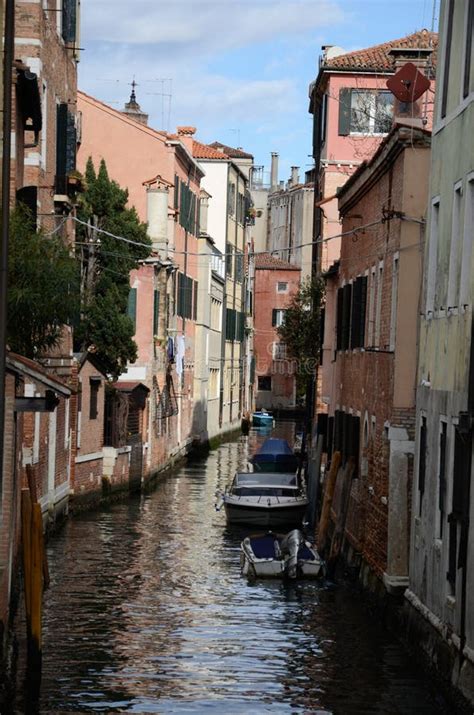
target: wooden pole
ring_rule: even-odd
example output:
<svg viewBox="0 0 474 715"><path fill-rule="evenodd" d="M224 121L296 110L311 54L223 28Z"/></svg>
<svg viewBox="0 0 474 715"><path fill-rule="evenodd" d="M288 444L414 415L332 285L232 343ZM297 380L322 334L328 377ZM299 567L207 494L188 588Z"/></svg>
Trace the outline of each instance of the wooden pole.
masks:
<svg viewBox="0 0 474 715"><path fill-rule="evenodd" d="M318 529L317 545L318 551L323 551L325 544L327 531L329 523L329 518L337 475L341 461L341 453L337 450L333 455L329 472L326 479L325 483L323 504Z"/></svg>
<svg viewBox="0 0 474 715"><path fill-rule="evenodd" d="M343 478L341 500L341 506L340 511L337 517L336 525L331 544L330 556L328 562L331 567L334 566L339 556L343 540L346 521L349 505L352 481L352 477L355 467L355 461L353 457L350 457L343 472Z"/></svg>

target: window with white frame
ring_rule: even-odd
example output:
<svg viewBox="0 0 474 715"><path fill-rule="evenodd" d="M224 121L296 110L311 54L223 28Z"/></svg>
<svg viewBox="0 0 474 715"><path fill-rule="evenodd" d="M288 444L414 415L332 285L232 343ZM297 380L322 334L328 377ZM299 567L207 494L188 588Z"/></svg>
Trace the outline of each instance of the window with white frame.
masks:
<svg viewBox="0 0 474 715"><path fill-rule="evenodd" d="M471 291L471 267L474 226L474 173L468 177L465 196L463 235L461 268L460 285L460 293L459 302L461 311L465 311L472 302Z"/></svg>
<svg viewBox="0 0 474 715"><path fill-rule="evenodd" d="M285 343L279 342L273 342L272 351L272 356L274 360L285 359L287 356L287 347Z"/></svg>
<svg viewBox="0 0 474 715"><path fill-rule="evenodd" d="M452 216L451 235L450 252L448 280L447 303L448 312L458 308L459 282L460 262L461 220L462 196L462 183L460 182L455 186L452 207Z"/></svg>
<svg viewBox="0 0 474 715"><path fill-rule="evenodd" d="M384 264L381 260L378 265L377 278L377 288L376 299L375 314L374 337L374 346L380 346L381 318L382 299L383 285L383 280Z"/></svg>
<svg viewBox="0 0 474 715"><path fill-rule="evenodd" d="M390 333L390 350L395 351L396 332L397 314L398 292L399 270L399 254L397 253L393 257L392 280L391 312Z"/></svg>
<svg viewBox="0 0 474 715"><path fill-rule="evenodd" d="M368 333L368 345L373 346L374 335L375 319L376 286L376 266L372 266L370 274L370 283L369 306Z"/></svg>
<svg viewBox="0 0 474 715"><path fill-rule="evenodd" d="M273 309L272 312L272 326L275 327L280 327L283 323L286 311L287 310L281 309Z"/></svg>
<svg viewBox="0 0 474 715"><path fill-rule="evenodd" d="M428 255L426 279L426 317L429 318L433 315L436 289L436 276L439 234L439 221L440 201L439 197L433 200L431 208L431 217L428 241Z"/></svg>

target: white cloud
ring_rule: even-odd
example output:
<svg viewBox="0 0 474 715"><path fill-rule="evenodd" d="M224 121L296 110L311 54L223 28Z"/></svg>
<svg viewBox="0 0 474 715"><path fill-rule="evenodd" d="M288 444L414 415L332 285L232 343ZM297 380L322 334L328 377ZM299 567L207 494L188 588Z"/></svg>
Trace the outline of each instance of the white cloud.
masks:
<svg viewBox="0 0 474 715"><path fill-rule="evenodd" d="M343 21L343 13L334 0L201 0L172 0L166 3L152 0L100 0L82 0L82 22L84 35L91 41L99 41L155 45L162 55L174 47L188 52L197 47L208 52L245 46L258 42L264 42L278 35L288 36L306 32Z"/></svg>

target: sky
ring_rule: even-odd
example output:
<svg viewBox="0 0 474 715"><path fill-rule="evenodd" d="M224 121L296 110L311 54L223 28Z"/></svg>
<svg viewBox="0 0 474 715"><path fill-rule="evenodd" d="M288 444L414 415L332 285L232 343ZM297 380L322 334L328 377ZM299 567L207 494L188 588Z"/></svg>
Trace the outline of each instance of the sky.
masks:
<svg viewBox="0 0 474 715"><path fill-rule="evenodd" d="M255 163L269 169L271 151L279 154L279 179L289 179L291 165L299 166L301 177L311 166L311 116L308 112L308 85L316 78L321 45L337 45L351 51L401 37L423 28L437 28L438 0L167 0L81 0L81 60L79 66L79 88L119 110L129 98L132 80L137 81L136 95L143 111L148 112L150 127L172 131L179 125L196 126L196 139L208 143L216 141L242 148L254 155Z"/></svg>

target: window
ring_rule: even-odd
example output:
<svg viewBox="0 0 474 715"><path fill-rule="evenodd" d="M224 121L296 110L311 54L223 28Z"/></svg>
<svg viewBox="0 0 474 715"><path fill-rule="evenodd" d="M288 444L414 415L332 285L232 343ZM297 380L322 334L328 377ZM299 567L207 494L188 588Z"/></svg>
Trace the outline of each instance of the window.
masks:
<svg viewBox="0 0 474 715"><path fill-rule="evenodd" d="M153 322L153 334L154 336L158 335L159 331L159 314L160 296L160 292L155 289L154 292L154 299Z"/></svg>
<svg viewBox="0 0 474 715"><path fill-rule="evenodd" d="M129 292L127 309L127 313L128 317L132 320L135 330L136 328L136 315L137 293L137 288L131 288Z"/></svg>
<svg viewBox="0 0 474 715"><path fill-rule="evenodd" d="M244 274L244 268L243 253L236 248L235 255L235 280L240 283L243 282Z"/></svg>
<svg viewBox="0 0 474 715"><path fill-rule="evenodd" d="M376 306L375 311L375 315L374 346L380 347L381 314L382 301L383 283L383 277L384 265L382 260L378 265L377 287Z"/></svg>
<svg viewBox="0 0 474 715"><path fill-rule="evenodd" d="M341 345L341 349L345 350L349 349L350 331L351 306L352 298L352 284L348 283L342 288L342 322Z"/></svg>
<svg viewBox="0 0 474 715"><path fill-rule="evenodd" d="M446 27L444 53L443 76L441 92L441 118L446 117L449 79L452 38L454 7L454 0L448 0L445 6L446 18Z"/></svg>
<svg viewBox="0 0 474 715"><path fill-rule="evenodd" d="M438 464L439 468L438 473L438 536L442 540L445 515L446 493L446 458L447 436L447 423L443 419L440 423L439 446L439 453Z"/></svg>
<svg viewBox="0 0 474 715"><path fill-rule="evenodd" d="M398 292L399 268L399 257L397 253L393 258L392 279L392 295L391 302L390 335L390 350L395 351L396 332L397 314Z"/></svg>
<svg viewBox="0 0 474 715"><path fill-rule="evenodd" d="M210 368L209 377L209 398L214 399L218 397L219 393L219 369L214 368Z"/></svg>
<svg viewBox="0 0 474 715"><path fill-rule="evenodd" d="M353 284L352 297L351 317L350 336L350 345L351 349L364 347L365 343L365 326L366 308L367 286L367 276L362 276L357 278Z"/></svg>
<svg viewBox="0 0 474 715"><path fill-rule="evenodd" d="M235 216L236 193L236 187L234 183L229 183L228 188L228 216Z"/></svg>
<svg viewBox="0 0 474 715"><path fill-rule="evenodd" d="M421 419L420 429L419 448L418 478L419 506L419 514L421 517L422 509L422 504L425 487L426 461L427 433L427 422L426 417L422 416Z"/></svg>
<svg viewBox="0 0 474 715"><path fill-rule="evenodd" d="M67 194L67 183L66 178L69 173L75 170L76 166L76 137L75 116L68 111L68 106L65 102L57 105L56 128L56 178L55 185L57 194Z"/></svg>
<svg viewBox="0 0 474 715"><path fill-rule="evenodd" d="M272 349L272 356L274 360L286 359L287 355L287 347L285 343L279 342L273 342Z"/></svg>
<svg viewBox="0 0 474 715"><path fill-rule="evenodd" d="M226 245L226 275L228 276L232 276L233 264L233 248L232 244L228 243Z"/></svg>
<svg viewBox="0 0 474 715"><path fill-rule="evenodd" d="M438 252L439 228L439 212L440 206L439 197L432 202L430 230L428 240L428 259L427 276L426 299L426 317L430 318L434 310L436 283L437 256Z"/></svg>
<svg viewBox="0 0 474 715"><path fill-rule="evenodd" d="M393 104L394 98L391 92L383 90L377 90L342 88L339 95L339 135L360 134L384 134L390 131L393 120Z"/></svg>
<svg viewBox="0 0 474 715"><path fill-rule="evenodd" d="M374 331L375 319L375 310L376 288L376 268L374 265L371 270L370 279L370 293L369 304L368 327L368 336L367 338L369 346L373 346Z"/></svg>
<svg viewBox="0 0 474 715"><path fill-rule="evenodd" d="M466 191L464 215L463 240L462 251L460 286L460 296L459 301L461 310L465 310L471 302L471 298L470 294L471 288L471 265L472 249L474 229L474 176L470 176L468 181Z"/></svg>
<svg viewBox="0 0 474 715"><path fill-rule="evenodd" d="M279 282L281 281L277 282L277 292L280 293L286 293L288 290L288 283L286 282Z"/></svg>
<svg viewBox="0 0 474 715"><path fill-rule="evenodd" d="M474 3L470 0L468 2L465 43L464 54L464 66L463 89L463 98L465 98L469 95L471 87L471 78L473 58L472 49L473 45L474 23Z"/></svg>
<svg viewBox="0 0 474 715"><path fill-rule="evenodd" d="M459 265L460 239L462 191L462 185L455 186L452 208L451 240L450 249L448 284L447 306L448 310L458 308L459 282Z"/></svg>
<svg viewBox="0 0 474 715"><path fill-rule="evenodd" d="M282 309L273 309L272 312L272 326L276 327L280 327L283 323L286 310Z"/></svg>
<svg viewBox="0 0 474 715"><path fill-rule="evenodd" d="M98 392L100 387L101 381L99 377L92 377L89 379L90 387L90 400L89 419L92 420L97 419L98 413Z"/></svg>
<svg viewBox="0 0 474 715"><path fill-rule="evenodd" d="M196 319L195 315L197 308L197 289L198 283L188 276L179 272L178 275L177 288L178 292L177 299L177 315L186 319Z"/></svg>
<svg viewBox="0 0 474 715"><path fill-rule="evenodd" d="M272 387L272 380L271 376L259 376L258 379L258 390L261 391L271 391Z"/></svg>

